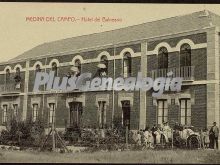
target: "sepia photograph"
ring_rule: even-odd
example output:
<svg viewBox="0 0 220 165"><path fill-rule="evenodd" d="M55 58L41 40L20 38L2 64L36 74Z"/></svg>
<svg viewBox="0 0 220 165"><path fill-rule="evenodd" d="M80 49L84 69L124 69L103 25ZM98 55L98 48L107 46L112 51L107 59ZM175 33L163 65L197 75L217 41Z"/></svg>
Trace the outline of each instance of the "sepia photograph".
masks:
<svg viewBox="0 0 220 165"><path fill-rule="evenodd" d="M171 164L175 163L184 164L220 164L219 134L220 118L220 4L192 4L112 3L54 3L0 2L0 119L0 163L124 163Z"/></svg>

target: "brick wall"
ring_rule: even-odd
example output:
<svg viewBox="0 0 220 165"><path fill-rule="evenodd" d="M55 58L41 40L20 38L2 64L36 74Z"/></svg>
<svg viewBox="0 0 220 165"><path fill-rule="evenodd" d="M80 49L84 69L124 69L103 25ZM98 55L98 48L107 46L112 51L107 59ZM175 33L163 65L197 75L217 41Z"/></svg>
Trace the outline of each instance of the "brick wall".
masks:
<svg viewBox="0 0 220 165"><path fill-rule="evenodd" d="M42 59L38 59L30 60L30 64L29 62L30 67L33 67L36 62L38 61L42 63L44 65L45 65L46 59L47 58L40 58Z"/></svg>
<svg viewBox="0 0 220 165"><path fill-rule="evenodd" d="M207 50L203 48L204 49L200 49L192 50L191 53L192 53L191 56L191 65L194 66L194 74L195 80L206 80L207 78Z"/></svg>
<svg viewBox="0 0 220 165"><path fill-rule="evenodd" d="M207 119L207 108L206 101L207 103L206 85L196 85L192 86L183 86L180 94L183 93L190 93L191 95L191 102L193 97L194 99L194 103L192 103L191 110L191 124L196 128L204 128L206 127ZM153 124L156 124L156 120L157 116L156 117L157 106L153 104L152 91L148 91L146 94L146 102L147 106L146 110L147 112L146 120L147 126L153 127ZM180 100L175 100L175 104L171 104L171 100L168 100L168 117L169 125L172 126L176 123L174 122L180 122L180 117L179 119L180 113L180 107L179 103L176 102ZM171 95L167 98L169 99L173 98L171 97L173 95Z"/></svg>
<svg viewBox="0 0 220 165"><path fill-rule="evenodd" d="M148 55L147 58L147 71L149 72L158 68L158 66L157 55Z"/></svg>
<svg viewBox="0 0 220 165"><path fill-rule="evenodd" d="M123 49L128 47L132 49L135 53L137 52L141 52L141 44L133 44L131 45L121 46L116 48L116 55L120 54L120 53Z"/></svg>
<svg viewBox="0 0 220 165"><path fill-rule="evenodd" d="M146 91L146 126L152 127L156 122L157 118L156 120L156 107L157 106L153 105L153 102L152 91L148 91L147 93Z"/></svg>
<svg viewBox="0 0 220 165"><path fill-rule="evenodd" d="M195 93L195 103L196 104L192 105L192 125L196 127L197 128L206 128L207 122L207 110L208 112L207 105L207 96L206 92L207 90L206 85L197 85L192 87L192 91L193 89Z"/></svg>
<svg viewBox="0 0 220 165"><path fill-rule="evenodd" d="M180 59L179 52L170 52L168 55L168 67L170 68L179 67L180 65Z"/></svg>
<svg viewBox="0 0 220 165"><path fill-rule="evenodd" d="M139 123L140 115L139 117L140 113L140 96L139 91L138 91L134 92L134 94L133 107L131 108L130 119L130 129L138 129L139 127Z"/></svg>
<svg viewBox="0 0 220 165"><path fill-rule="evenodd" d="M206 43L207 42L207 38L206 33L197 33L199 34L187 35L179 37L174 37L161 40L161 39L149 42L148 45L148 51L154 50L154 49L156 46L157 45L162 42L167 42L171 47L175 47L180 40L185 39L190 39L196 44L202 43Z"/></svg>
<svg viewBox="0 0 220 165"><path fill-rule="evenodd" d="M195 49L191 51L191 65L194 66L194 80L206 80L207 78L207 52L205 48L201 48L203 49ZM168 68L179 67L180 65L180 60L179 62L180 56L179 52L172 52L168 54ZM157 55L148 55L147 58L147 68L148 72L157 69L158 63ZM149 77L149 72L148 75Z"/></svg>

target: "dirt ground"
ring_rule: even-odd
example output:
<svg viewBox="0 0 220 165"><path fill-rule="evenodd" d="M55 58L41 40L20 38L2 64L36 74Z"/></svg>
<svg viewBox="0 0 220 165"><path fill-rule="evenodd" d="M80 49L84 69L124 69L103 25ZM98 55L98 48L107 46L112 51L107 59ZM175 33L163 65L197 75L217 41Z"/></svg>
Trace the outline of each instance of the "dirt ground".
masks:
<svg viewBox="0 0 220 165"><path fill-rule="evenodd" d="M107 152L101 151L90 153L83 152L79 153L56 153L48 152L26 151L10 151L0 150L0 162L12 163L19 162L17 163L32 162L39 162L43 163L46 162L56 163L54 162L75 163L207 163L211 164L220 163L220 151L214 150L156 150L134 151L124 151L118 152L120 151Z"/></svg>

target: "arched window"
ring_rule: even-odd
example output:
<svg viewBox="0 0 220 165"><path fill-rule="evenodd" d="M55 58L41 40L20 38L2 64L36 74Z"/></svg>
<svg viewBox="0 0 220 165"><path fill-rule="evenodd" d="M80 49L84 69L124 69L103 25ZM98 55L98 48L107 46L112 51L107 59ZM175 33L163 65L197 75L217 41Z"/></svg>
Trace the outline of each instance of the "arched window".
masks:
<svg viewBox="0 0 220 165"><path fill-rule="evenodd" d="M126 77L130 76L131 74L131 54L128 52L126 52L123 58L123 76Z"/></svg>
<svg viewBox="0 0 220 165"><path fill-rule="evenodd" d="M74 62L74 63L70 70L72 71L68 72L67 77L70 78L72 76L76 76L76 77L80 76L82 67L81 66L81 61L78 59L77 58Z"/></svg>
<svg viewBox="0 0 220 165"><path fill-rule="evenodd" d="M20 76L20 68L18 66L16 69L16 75Z"/></svg>
<svg viewBox="0 0 220 165"><path fill-rule="evenodd" d="M39 64L37 64L35 68L36 72L41 72L41 68Z"/></svg>
<svg viewBox="0 0 220 165"><path fill-rule="evenodd" d="M183 44L180 48L180 64L181 68L183 66L191 66L191 48L189 44Z"/></svg>
<svg viewBox="0 0 220 165"><path fill-rule="evenodd" d="M167 48L163 47L162 46L159 50L158 55L158 69L167 69L168 67L168 53Z"/></svg>
<svg viewBox="0 0 220 165"><path fill-rule="evenodd" d="M76 61L75 59L75 64L74 64L76 68L77 66L78 70L78 71L76 76L80 76L81 72L81 68L82 70L81 66L81 62L78 58Z"/></svg>
<svg viewBox="0 0 220 165"><path fill-rule="evenodd" d="M56 76L58 76L57 68L57 64L58 63L54 62L52 64L52 71L56 72L53 74Z"/></svg>
<svg viewBox="0 0 220 165"><path fill-rule="evenodd" d="M108 72L108 61L107 56L104 55L101 57L100 64L98 65L99 69L99 76L107 76Z"/></svg>
<svg viewBox="0 0 220 165"><path fill-rule="evenodd" d="M16 73L14 79L16 83L19 83L21 80L20 72L20 68L18 66L16 69Z"/></svg>
<svg viewBox="0 0 220 165"><path fill-rule="evenodd" d="M6 84L9 83L10 83L10 70L8 69L6 69L6 77L5 81L6 79Z"/></svg>

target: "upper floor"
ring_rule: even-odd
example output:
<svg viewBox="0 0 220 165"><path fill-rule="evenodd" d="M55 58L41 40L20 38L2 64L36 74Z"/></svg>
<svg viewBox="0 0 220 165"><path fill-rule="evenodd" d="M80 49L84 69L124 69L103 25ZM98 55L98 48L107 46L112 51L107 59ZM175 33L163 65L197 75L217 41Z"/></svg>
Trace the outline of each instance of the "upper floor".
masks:
<svg viewBox="0 0 220 165"><path fill-rule="evenodd" d="M40 45L5 63L0 64L0 94L32 92L35 78L37 72L48 72L51 70L55 71L55 76L63 77L64 76L70 77L74 75L78 76L83 73L87 72L92 73L93 77L100 76L106 76L116 78L120 76L124 77L137 76L138 72L146 73L145 75L153 78L162 77L166 77L168 72L172 71L174 77L183 77L184 81L190 82L208 80L216 71L212 69L218 65L212 67L211 61L217 62L216 55L219 43L216 37L216 33L220 24L220 18L212 13L207 11L203 11L183 16L170 18L106 32L70 38ZM41 90L44 90L43 85Z"/></svg>

